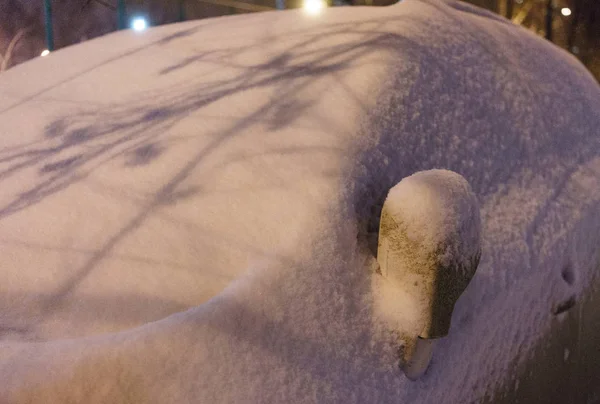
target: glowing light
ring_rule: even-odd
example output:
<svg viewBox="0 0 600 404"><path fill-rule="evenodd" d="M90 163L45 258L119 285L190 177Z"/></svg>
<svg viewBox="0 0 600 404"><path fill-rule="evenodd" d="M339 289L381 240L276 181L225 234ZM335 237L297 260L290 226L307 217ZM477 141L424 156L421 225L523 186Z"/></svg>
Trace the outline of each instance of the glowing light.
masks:
<svg viewBox="0 0 600 404"><path fill-rule="evenodd" d="M304 0L303 7L304 11L308 13L308 14L315 15L319 14L322 12L326 5L324 1L325 0Z"/></svg>
<svg viewBox="0 0 600 404"><path fill-rule="evenodd" d="M564 16L570 16L572 12L571 13L571 9L567 7L563 7L561 10L561 14Z"/></svg>
<svg viewBox="0 0 600 404"><path fill-rule="evenodd" d="M45 51L44 49L41 53L41 56L44 57L50 54L50 51L46 49Z"/></svg>
<svg viewBox="0 0 600 404"><path fill-rule="evenodd" d="M139 17L138 18L134 18L131 23L131 28L136 31L143 31L147 29L148 25L147 21L143 18Z"/></svg>

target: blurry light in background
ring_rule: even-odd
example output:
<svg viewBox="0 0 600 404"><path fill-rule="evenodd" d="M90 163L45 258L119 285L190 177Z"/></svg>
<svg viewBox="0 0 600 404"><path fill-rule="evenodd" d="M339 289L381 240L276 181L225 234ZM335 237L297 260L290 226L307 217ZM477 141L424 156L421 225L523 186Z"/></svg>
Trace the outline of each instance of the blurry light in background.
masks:
<svg viewBox="0 0 600 404"><path fill-rule="evenodd" d="M567 7L563 7L561 10L561 14L564 16L570 16L572 12L571 13L571 9Z"/></svg>
<svg viewBox="0 0 600 404"><path fill-rule="evenodd" d="M48 55L49 55L50 52L47 48L45 51L44 49L41 53L41 56L44 57Z"/></svg>
<svg viewBox="0 0 600 404"><path fill-rule="evenodd" d="M323 9L324 9L326 5L324 0L304 0L303 7L304 11L308 13L308 14L315 15L321 13Z"/></svg>
<svg viewBox="0 0 600 404"><path fill-rule="evenodd" d="M131 28L136 31L142 31L146 30L148 26L147 22L144 18L138 17L134 18L131 22Z"/></svg>

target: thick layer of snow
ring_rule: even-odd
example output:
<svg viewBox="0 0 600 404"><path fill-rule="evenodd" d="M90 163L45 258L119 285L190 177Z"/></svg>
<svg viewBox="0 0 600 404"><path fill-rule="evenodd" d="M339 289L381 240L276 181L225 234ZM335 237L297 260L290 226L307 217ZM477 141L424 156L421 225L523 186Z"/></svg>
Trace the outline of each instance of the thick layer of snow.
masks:
<svg viewBox="0 0 600 404"><path fill-rule="evenodd" d="M389 8L331 8L319 16L307 16L298 11L265 13L177 24L140 33L122 32L59 51L11 70L0 77L0 240L3 260L0 264L0 402L112 402L219 402L462 403L476 401L502 383L551 326L551 307L574 295L581 296L595 279L598 266L600 181L600 89L576 59L493 14L454 1L406 0ZM449 336L438 343L428 374L416 382L407 381L397 369L395 330L374 315L374 259L368 248L385 195L400 179L429 168L448 168L469 180L482 208L483 251L479 271L457 304ZM410 329L410 310L400 310L398 327ZM561 275L566 267L572 275L566 283Z"/></svg>
<svg viewBox="0 0 600 404"><path fill-rule="evenodd" d="M384 318L392 328L403 329L409 335L403 336L405 348L412 347L416 337L431 338L445 337L449 332L453 308L457 300L464 291L475 274L481 255L481 232L480 213L477 198L466 180L457 173L446 170L435 169L418 172L403 179L389 191L381 211L377 255L380 277L374 277L375 315ZM414 323L414 329L409 332L407 326ZM405 321L410 312L411 322Z"/></svg>
<svg viewBox="0 0 600 404"><path fill-rule="evenodd" d="M451 265L451 260L458 259L456 269L464 269L469 266L471 259L480 253L480 239L481 229L478 202L469 185L463 177L447 170L429 170L414 174L405 178L390 190L387 197L388 212L405 228L406 234L410 241L424 247L422 253L428 255L436 253L440 255L442 264L446 266Z"/></svg>

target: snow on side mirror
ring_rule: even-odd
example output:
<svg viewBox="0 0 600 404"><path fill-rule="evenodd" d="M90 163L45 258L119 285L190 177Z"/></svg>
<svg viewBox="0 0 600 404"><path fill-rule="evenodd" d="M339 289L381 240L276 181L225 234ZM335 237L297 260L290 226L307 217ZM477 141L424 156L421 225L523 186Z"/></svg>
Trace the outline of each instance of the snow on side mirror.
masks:
<svg viewBox="0 0 600 404"><path fill-rule="evenodd" d="M481 223L478 202L468 182L459 174L446 170L430 170L416 173L402 180L390 190L382 209L380 224L377 260L387 288L395 294L402 295L404 300L403 306L410 307L415 333L404 337L406 341L401 353L401 367L408 378L414 381L423 375L429 364L436 339L448 335L454 305L474 275L479 262L481 251Z"/></svg>

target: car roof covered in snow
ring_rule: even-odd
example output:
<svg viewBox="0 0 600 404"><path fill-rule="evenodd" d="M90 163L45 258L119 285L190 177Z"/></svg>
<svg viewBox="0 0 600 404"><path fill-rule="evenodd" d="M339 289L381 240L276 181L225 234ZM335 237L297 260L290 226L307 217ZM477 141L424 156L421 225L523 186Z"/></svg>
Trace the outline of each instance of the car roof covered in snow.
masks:
<svg viewBox="0 0 600 404"><path fill-rule="evenodd" d="M90 402L406 402L477 401L499 383L524 350L531 349L550 328L549 308L576 293L584 293L594 278L598 240L600 90L592 77L573 57L528 32L486 11L456 1L406 0L389 8L338 7L310 17L299 10L217 18L159 27L143 32L123 31L51 53L0 75L0 84L0 345L0 398L58 403L73 399ZM410 329L409 308L384 298L373 284L371 244L384 198L392 186L415 171L444 167L467 178L481 205L484 247L478 273L456 306L450 335L442 341L426 378L414 384L402 378L396 368L396 343L389 334ZM568 286L560 275L566 264L574 271ZM390 327L389 312L397 316Z"/></svg>

